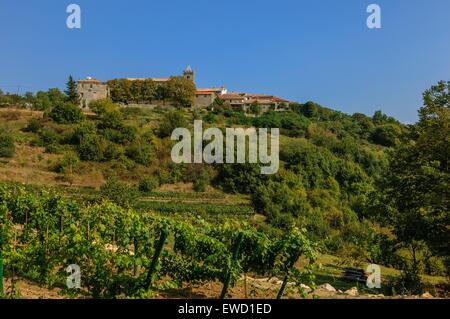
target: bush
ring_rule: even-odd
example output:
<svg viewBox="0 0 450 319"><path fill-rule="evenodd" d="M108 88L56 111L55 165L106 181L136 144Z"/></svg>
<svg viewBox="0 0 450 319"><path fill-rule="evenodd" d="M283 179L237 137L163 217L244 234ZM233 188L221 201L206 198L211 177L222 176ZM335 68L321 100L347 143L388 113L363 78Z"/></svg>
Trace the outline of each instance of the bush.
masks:
<svg viewBox="0 0 450 319"><path fill-rule="evenodd" d="M141 164L146 166L150 164L152 155L152 148L148 145L143 144L139 143L134 143L128 147L126 151L126 156L135 161L136 163Z"/></svg>
<svg viewBox="0 0 450 319"><path fill-rule="evenodd" d="M14 156L16 149L14 142L14 140L12 136L6 133L0 133L0 157L10 158Z"/></svg>
<svg viewBox="0 0 450 319"><path fill-rule="evenodd" d="M400 277L396 278L392 284L394 290L396 294L414 295L418 295L423 293L424 286L421 278L419 269L411 263L411 265L405 262L402 268L403 268Z"/></svg>
<svg viewBox="0 0 450 319"><path fill-rule="evenodd" d="M398 142L399 137L400 137L402 132L400 127L398 125L394 124L386 124L376 127L375 129L372 133L370 137L372 141L376 144L377 144L388 147L395 146Z"/></svg>
<svg viewBox="0 0 450 319"><path fill-rule="evenodd" d="M210 181L210 177L207 171L206 170L202 170L202 171L198 177L198 178L195 179L193 184L193 188L195 192L205 192L207 186L209 185Z"/></svg>
<svg viewBox="0 0 450 319"><path fill-rule="evenodd" d="M124 153L123 147L120 146L111 142L106 142L103 155L103 160L114 160L118 159L122 157Z"/></svg>
<svg viewBox="0 0 450 319"><path fill-rule="evenodd" d="M39 138L39 145L42 146L55 145L59 143L59 141L60 135L52 128L46 128L42 130L41 130Z"/></svg>
<svg viewBox="0 0 450 319"><path fill-rule="evenodd" d="M109 112L117 111L119 110L119 106L108 99L102 99L93 101L89 104L89 109L98 115L102 115Z"/></svg>
<svg viewBox="0 0 450 319"><path fill-rule="evenodd" d="M137 198L138 196L136 189L130 186L126 183L120 181L115 177L110 177L107 181L101 188L100 194L102 198L105 198L121 206L126 207L130 207Z"/></svg>
<svg viewBox="0 0 450 319"><path fill-rule="evenodd" d="M159 127L158 132L159 137L163 138L171 136L172 133L174 129L179 128L185 128L187 127L187 123L181 111L169 111L171 112L166 113L163 118Z"/></svg>
<svg viewBox="0 0 450 319"><path fill-rule="evenodd" d="M78 123L83 120L83 115L81 109L77 105L70 103L60 103L55 105L52 109L47 115L54 121L61 124L65 124Z"/></svg>
<svg viewBox="0 0 450 319"><path fill-rule="evenodd" d="M25 133L26 132L38 133L41 130L42 126L41 122L36 118L32 118L28 123L26 127L24 129Z"/></svg>
<svg viewBox="0 0 450 319"><path fill-rule="evenodd" d="M76 171L79 166L80 162L80 160L77 154L72 152L69 152L64 156L62 160L55 165L54 170L55 172L65 174L72 174Z"/></svg>
<svg viewBox="0 0 450 319"><path fill-rule="evenodd" d="M146 177L140 180L139 185L139 191L143 192L144 193L149 193L153 191L159 187L160 186L159 179L158 177L154 176L148 176L150 177Z"/></svg>
<svg viewBox="0 0 450 319"><path fill-rule="evenodd" d="M105 148L105 142L102 138L97 135L89 134L90 135L83 136L77 148L79 154L81 159L85 161L99 161L103 160L103 155Z"/></svg>

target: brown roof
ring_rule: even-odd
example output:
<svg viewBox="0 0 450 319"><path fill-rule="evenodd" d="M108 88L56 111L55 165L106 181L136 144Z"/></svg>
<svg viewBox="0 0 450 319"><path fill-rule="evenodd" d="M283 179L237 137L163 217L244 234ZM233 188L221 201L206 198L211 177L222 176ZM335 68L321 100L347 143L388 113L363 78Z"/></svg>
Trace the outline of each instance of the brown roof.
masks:
<svg viewBox="0 0 450 319"><path fill-rule="evenodd" d="M285 99L284 99L274 96L272 99L273 101L283 103L290 103L290 101Z"/></svg>
<svg viewBox="0 0 450 319"><path fill-rule="evenodd" d="M257 102L259 104L272 104L275 102L271 99L252 99L247 101L245 101L249 104L251 104Z"/></svg>
<svg viewBox="0 0 450 319"><path fill-rule="evenodd" d="M229 93L231 94L224 94L219 96L220 99L225 100L244 100L245 98L244 96L237 94Z"/></svg>
<svg viewBox="0 0 450 319"><path fill-rule="evenodd" d="M80 80L77 82L86 83L103 83L102 81L98 80L95 78L87 78L89 79Z"/></svg>
<svg viewBox="0 0 450 319"><path fill-rule="evenodd" d="M202 91L211 92L220 92L225 88L220 87L222 88L197 88L197 92L204 92Z"/></svg>
<svg viewBox="0 0 450 319"><path fill-rule="evenodd" d="M198 91L198 90L194 93L197 95L212 95L218 93L215 91Z"/></svg>

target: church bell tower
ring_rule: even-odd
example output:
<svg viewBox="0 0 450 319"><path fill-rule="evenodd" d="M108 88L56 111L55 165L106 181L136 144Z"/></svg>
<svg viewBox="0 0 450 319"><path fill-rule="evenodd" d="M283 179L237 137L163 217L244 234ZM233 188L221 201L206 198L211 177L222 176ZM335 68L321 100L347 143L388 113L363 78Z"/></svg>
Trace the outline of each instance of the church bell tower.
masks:
<svg viewBox="0 0 450 319"><path fill-rule="evenodd" d="M193 70L189 64L183 72L183 76L187 79L195 83L195 72Z"/></svg>

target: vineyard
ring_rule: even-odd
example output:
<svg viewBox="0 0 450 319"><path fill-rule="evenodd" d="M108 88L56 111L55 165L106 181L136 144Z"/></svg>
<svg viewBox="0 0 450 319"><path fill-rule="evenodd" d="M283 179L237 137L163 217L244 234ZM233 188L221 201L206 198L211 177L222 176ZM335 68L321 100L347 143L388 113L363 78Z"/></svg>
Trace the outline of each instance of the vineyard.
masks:
<svg viewBox="0 0 450 319"><path fill-rule="evenodd" d="M164 285L182 287L209 282L219 282L223 284L221 298L227 297L228 289L233 286L242 274L266 275L280 277L284 281L277 296L281 298L288 282L294 283L301 293L304 282L314 287L311 266L316 257L315 249L300 229L293 228L279 238L273 238L249 225L231 221L222 225L213 225L200 218L188 222L180 217L169 217L122 208L108 201L104 201L84 206L61 196L53 191L43 190L37 193L28 191L21 187L1 186L0 194L0 284L4 275L13 281L19 278L29 278L47 287L56 286L65 287L62 292L73 297L82 293L95 298L147 298L153 296L153 291ZM82 290L71 290L66 287L67 274L66 269L71 264L79 265L81 272ZM310 261L309 265L300 270L294 266L300 255ZM8 292L0 286L0 294L13 296L15 292L13 284Z"/></svg>

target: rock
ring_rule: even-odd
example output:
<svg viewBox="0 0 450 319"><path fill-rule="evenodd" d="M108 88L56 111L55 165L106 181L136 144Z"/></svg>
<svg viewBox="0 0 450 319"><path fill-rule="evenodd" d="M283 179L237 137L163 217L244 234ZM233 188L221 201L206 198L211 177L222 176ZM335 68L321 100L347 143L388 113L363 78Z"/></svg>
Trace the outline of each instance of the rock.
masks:
<svg viewBox="0 0 450 319"><path fill-rule="evenodd" d="M344 292L341 290L337 290L338 293L341 294Z"/></svg>
<svg viewBox="0 0 450 319"><path fill-rule="evenodd" d="M358 294L358 289L356 287L352 287L352 288L345 291L344 293L351 296L357 296Z"/></svg>
<svg viewBox="0 0 450 319"><path fill-rule="evenodd" d="M336 292L336 289L328 283L326 283L317 287L320 289L321 289L331 292Z"/></svg>
<svg viewBox="0 0 450 319"><path fill-rule="evenodd" d="M303 290L308 291L312 290L309 286L304 284L300 284L300 288L305 289Z"/></svg>
<svg viewBox="0 0 450 319"><path fill-rule="evenodd" d="M435 297L428 292L426 292L424 293L419 297L427 299L433 298Z"/></svg>
<svg viewBox="0 0 450 319"><path fill-rule="evenodd" d="M386 297L383 295L385 294L378 294L377 297L382 298Z"/></svg>

